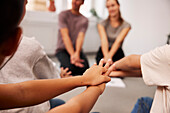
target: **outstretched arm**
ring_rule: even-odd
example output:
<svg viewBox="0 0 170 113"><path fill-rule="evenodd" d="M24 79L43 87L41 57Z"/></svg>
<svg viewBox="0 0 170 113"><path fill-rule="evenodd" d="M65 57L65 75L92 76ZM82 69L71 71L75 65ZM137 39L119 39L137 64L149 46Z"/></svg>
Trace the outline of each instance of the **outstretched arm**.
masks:
<svg viewBox="0 0 170 113"><path fill-rule="evenodd" d="M106 72L106 69L102 67L97 66L93 66L84 73L83 76L72 77L68 78L61 79L47 80L39 80L23 82L22 83L10 84L0 85L0 100L1 104L0 105L0 109L8 109L10 108L23 107L38 104L48 100L52 98L68 91L74 88L81 86L96 85L100 84L104 82L110 81L110 78L102 75L103 72Z"/></svg>
<svg viewBox="0 0 170 113"><path fill-rule="evenodd" d="M125 57L115 62L110 68L112 71L109 76L116 77L140 77L142 76L141 71L140 59L140 55L132 55Z"/></svg>
<svg viewBox="0 0 170 113"><path fill-rule="evenodd" d="M112 71L109 76L112 77L142 77L142 75L141 70L133 70L131 71Z"/></svg>
<svg viewBox="0 0 170 113"><path fill-rule="evenodd" d="M92 108L100 95L102 94L105 88L105 83L102 84L97 86L91 86L87 88L84 92L79 95L76 96L70 100L65 104L55 108L48 112L49 113L69 113L67 112L72 113L89 113ZM105 68L109 70L110 69L108 69L111 64L111 60L110 60L106 63ZM103 67L104 60L101 60L99 64L99 66ZM110 71L105 72L107 73L103 73L103 76L108 76L110 72ZM87 101L88 99L88 103Z"/></svg>
<svg viewBox="0 0 170 113"><path fill-rule="evenodd" d="M89 111L90 111L97 100L101 93L100 88L99 90L98 86L91 86L89 87L82 93L74 97L65 104L55 108L48 112L49 113L89 113Z"/></svg>
<svg viewBox="0 0 170 113"><path fill-rule="evenodd" d="M112 65L115 69L116 70L129 71L133 70L137 70L141 69L140 60L140 55L132 55L125 57L117 61Z"/></svg>

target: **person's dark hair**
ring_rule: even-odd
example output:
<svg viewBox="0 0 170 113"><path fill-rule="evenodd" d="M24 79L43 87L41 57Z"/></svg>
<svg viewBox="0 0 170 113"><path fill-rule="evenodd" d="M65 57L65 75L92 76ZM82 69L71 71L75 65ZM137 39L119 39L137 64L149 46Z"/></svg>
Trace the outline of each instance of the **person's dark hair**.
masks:
<svg viewBox="0 0 170 113"><path fill-rule="evenodd" d="M0 44L2 43L9 38L10 35L15 31L18 26L20 22L21 17L22 18L24 7L25 0L1 0L0 7Z"/></svg>

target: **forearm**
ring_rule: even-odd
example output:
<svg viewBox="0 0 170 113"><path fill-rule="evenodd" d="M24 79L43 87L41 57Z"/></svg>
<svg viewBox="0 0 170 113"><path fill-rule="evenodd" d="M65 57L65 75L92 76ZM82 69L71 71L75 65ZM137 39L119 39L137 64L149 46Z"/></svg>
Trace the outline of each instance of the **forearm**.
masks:
<svg viewBox="0 0 170 113"><path fill-rule="evenodd" d="M117 61L112 65L114 65L116 70L128 71L133 70L137 70L141 68L140 61L140 55L132 55L125 57Z"/></svg>
<svg viewBox="0 0 170 113"><path fill-rule="evenodd" d="M130 30L130 28L124 28L117 37L111 48L110 52L111 56L114 56L117 51L121 46L125 38Z"/></svg>
<svg viewBox="0 0 170 113"><path fill-rule="evenodd" d="M142 77L142 75L141 70L133 70L131 71L112 71L109 76L112 77Z"/></svg>
<svg viewBox="0 0 170 113"><path fill-rule="evenodd" d="M66 49L70 56L74 54L75 51L70 38L69 37L65 37L64 39L63 37L63 41Z"/></svg>
<svg viewBox="0 0 170 113"><path fill-rule="evenodd" d="M97 87L99 86L91 86L89 87L82 93L76 96L70 100L65 104L61 106L55 108L48 112L49 113L69 113L67 112L72 113L89 113L92 108L97 100L101 93L99 88ZM88 100L88 104L87 102Z"/></svg>
<svg viewBox="0 0 170 113"><path fill-rule="evenodd" d="M60 31L62 36L63 42L67 51L70 55L73 55L75 51L71 40L69 36L69 32L67 28L64 28L60 29Z"/></svg>
<svg viewBox="0 0 170 113"><path fill-rule="evenodd" d="M104 58L109 52L109 46L108 41L107 41L103 39L102 41L101 39L101 48Z"/></svg>
<svg viewBox="0 0 170 113"><path fill-rule="evenodd" d="M100 36L101 42L101 48L104 56L106 56L108 54L109 46L106 33L105 29L102 25L98 24L98 31Z"/></svg>
<svg viewBox="0 0 170 113"><path fill-rule="evenodd" d="M73 77L71 78L58 79L50 80L41 80L31 81L14 84L3 85L2 87L6 89L1 95L0 98L1 98L1 102L0 109L4 109L17 107L28 106L38 104L48 100L52 98L68 91L79 86L83 86L88 84L86 83L85 83L82 77Z"/></svg>
<svg viewBox="0 0 170 113"><path fill-rule="evenodd" d="M112 46L109 52L109 54L113 57L120 47L121 46L121 42L119 42L115 41Z"/></svg>
<svg viewBox="0 0 170 113"><path fill-rule="evenodd" d="M78 53L79 54L82 48L84 40L84 33L81 32L81 34L80 32L76 41L76 53Z"/></svg>

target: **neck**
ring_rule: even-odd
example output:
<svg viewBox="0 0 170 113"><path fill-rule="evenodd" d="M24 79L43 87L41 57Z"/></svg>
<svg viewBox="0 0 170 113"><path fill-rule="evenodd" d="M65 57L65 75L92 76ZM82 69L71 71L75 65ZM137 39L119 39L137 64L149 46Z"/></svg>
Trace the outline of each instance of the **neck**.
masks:
<svg viewBox="0 0 170 113"><path fill-rule="evenodd" d="M115 22L119 21L119 15L114 15L116 16L109 17L109 20Z"/></svg>
<svg viewBox="0 0 170 113"><path fill-rule="evenodd" d="M118 27L121 23L118 17L110 17L109 20L110 20L110 24L114 27Z"/></svg>
<svg viewBox="0 0 170 113"><path fill-rule="evenodd" d="M76 15L80 15L79 9L77 10L71 9L71 12Z"/></svg>

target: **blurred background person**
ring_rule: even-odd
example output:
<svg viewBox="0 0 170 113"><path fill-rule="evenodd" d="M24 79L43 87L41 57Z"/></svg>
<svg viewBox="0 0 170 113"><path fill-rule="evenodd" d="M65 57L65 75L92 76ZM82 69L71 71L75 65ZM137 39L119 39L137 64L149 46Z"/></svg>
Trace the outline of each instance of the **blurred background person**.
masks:
<svg viewBox="0 0 170 113"><path fill-rule="evenodd" d="M100 60L100 59L104 58L105 63L108 59L112 59L113 63L114 62L124 57L124 53L122 49L122 44L126 36L130 30L131 28L130 24L125 21L121 16L120 9L120 5L118 1L116 0L107 0L106 2L106 6L108 10L109 14L108 18L107 19L103 21L98 24L98 31L100 36L101 42L101 46L98 51L97 53L96 60L98 64Z"/></svg>
<svg viewBox="0 0 170 113"><path fill-rule="evenodd" d="M64 68L68 67L70 71L71 71L73 76L76 75L81 75L83 74L85 70L89 68L89 65L87 59L85 55L82 51L82 47L84 40L85 35L88 25L88 19L82 15L79 11L80 10L80 6L84 4L84 0L72 0L72 8L73 9L64 11L59 14L59 21L58 19L59 27L59 32L58 36L57 41L56 58L57 57L61 64L61 67L65 67Z"/></svg>

